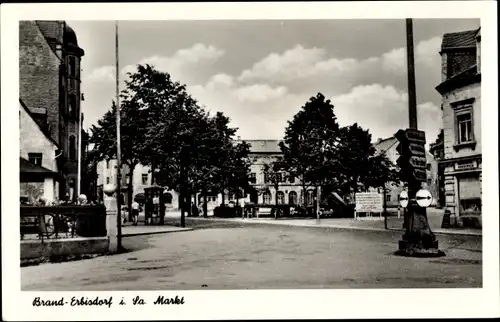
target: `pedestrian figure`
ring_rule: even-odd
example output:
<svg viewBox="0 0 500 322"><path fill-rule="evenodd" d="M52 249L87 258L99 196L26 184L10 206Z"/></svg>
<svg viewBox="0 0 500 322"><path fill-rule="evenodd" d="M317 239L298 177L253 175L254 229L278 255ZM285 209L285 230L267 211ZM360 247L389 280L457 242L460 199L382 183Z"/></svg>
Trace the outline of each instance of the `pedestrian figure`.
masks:
<svg viewBox="0 0 500 322"><path fill-rule="evenodd" d="M137 226L138 221L139 209L139 203L136 201L135 200L132 204L132 217L133 223L131 223L135 226Z"/></svg>

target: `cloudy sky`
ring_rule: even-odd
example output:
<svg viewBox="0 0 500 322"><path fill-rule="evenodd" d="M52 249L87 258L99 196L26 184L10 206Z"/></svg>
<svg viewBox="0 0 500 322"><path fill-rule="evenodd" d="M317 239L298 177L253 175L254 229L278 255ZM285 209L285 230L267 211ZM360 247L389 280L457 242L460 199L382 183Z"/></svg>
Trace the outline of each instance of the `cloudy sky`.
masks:
<svg viewBox="0 0 500 322"><path fill-rule="evenodd" d="M187 84L188 90L209 111L223 111L239 129L237 134L244 139L280 139L283 135L286 124L308 99L320 92L332 100L340 125L347 125L356 122L371 132L374 140L391 136L400 128L408 127L405 20L303 20L227 21L124 21L119 23L120 67L122 75L140 63L150 63L160 70L169 72L175 80ZM86 99L82 103L86 127L96 122L110 107L115 94L114 80L115 48L114 22L102 21L67 21L77 34L79 45L86 51L82 63L82 89ZM470 19L422 20L416 19L414 25L417 100L419 128L427 132L427 141L433 142L441 126L440 96L434 89L440 82L440 49L442 34L479 28L479 20Z"/></svg>

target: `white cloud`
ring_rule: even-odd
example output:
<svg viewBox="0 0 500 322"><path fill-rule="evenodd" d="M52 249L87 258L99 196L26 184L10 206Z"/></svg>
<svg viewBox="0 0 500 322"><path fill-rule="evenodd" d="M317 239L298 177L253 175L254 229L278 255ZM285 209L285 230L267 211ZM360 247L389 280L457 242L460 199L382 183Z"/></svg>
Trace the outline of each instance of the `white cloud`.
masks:
<svg viewBox="0 0 500 322"><path fill-rule="evenodd" d="M115 67L107 65L108 66L102 66L94 69L88 74L83 76L83 82L110 82L114 81L115 77Z"/></svg>
<svg viewBox="0 0 500 322"><path fill-rule="evenodd" d="M246 101L250 102L263 103L268 101L277 99L281 98L287 94L287 87L281 86L274 88L266 84L256 84L253 85L241 87L235 90L236 95L239 100L244 102Z"/></svg>
<svg viewBox="0 0 500 322"><path fill-rule="evenodd" d="M184 69L196 66L197 67L203 64L207 64L215 61L224 55L224 51L211 45L200 44L196 44L191 47L184 49L180 49L171 56L159 56L157 55L141 59L138 63L133 65L129 65L122 68L126 72L134 72L137 64L146 64L152 65L158 70L170 73L173 76L177 78L182 78Z"/></svg>
<svg viewBox="0 0 500 322"><path fill-rule="evenodd" d="M379 84L366 85L354 87L351 91L345 94L332 97L331 100L335 107L335 111L340 124L345 126L356 122L361 126L369 129L373 139L382 138L391 136L399 129L408 127L409 112L408 111L408 96L406 92L399 90L392 86L383 86ZM426 132L427 136L427 141L434 141L441 125L442 115L440 108L431 102L424 102L417 105L418 125L420 129Z"/></svg>
<svg viewBox="0 0 500 322"><path fill-rule="evenodd" d="M334 57L329 57L324 49L315 47L311 48L305 48L300 45L296 46L281 53L272 53L256 63L250 68L243 71L237 79L242 82L269 82L277 84L284 84L295 81L302 81L306 79L322 77L321 81L314 79L314 83L328 82L334 86L338 85L342 86L342 82L352 84L368 77L381 77L385 74L401 75L406 73L406 48L395 48L379 56L360 60L349 58L341 59ZM415 50L415 59L418 68L425 67L434 67L440 63L439 56L440 36L417 43Z"/></svg>
<svg viewBox="0 0 500 322"><path fill-rule="evenodd" d="M206 85L206 87L212 90L218 89L222 88L223 89L231 87L234 83L234 79L233 76L226 74L216 74L210 78Z"/></svg>

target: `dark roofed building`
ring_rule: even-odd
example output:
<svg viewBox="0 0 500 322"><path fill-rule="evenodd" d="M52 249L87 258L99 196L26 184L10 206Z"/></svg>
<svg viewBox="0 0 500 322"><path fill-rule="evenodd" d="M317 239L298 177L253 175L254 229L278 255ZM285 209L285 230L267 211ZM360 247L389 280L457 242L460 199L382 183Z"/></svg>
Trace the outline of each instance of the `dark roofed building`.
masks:
<svg viewBox="0 0 500 322"><path fill-rule="evenodd" d="M78 142L80 135L82 118L80 113L81 93L80 65L84 51L78 45L76 34L72 28L64 21L45 21L19 21L19 99L29 111L32 118L39 126L47 136L57 144L61 152L58 169L62 176L59 193L57 195L61 197L67 194L76 199L76 186L78 171Z"/></svg>
<svg viewBox="0 0 500 322"><path fill-rule="evenodd" d="M459 48L471 48L471 47L475 48L476 44L476 35L479 29L474 29L476 30L471 30L459 32L443 34L443 38L441 48L443 50Z"/></svg>
<svg viewBox="0 0 500 322"><path fill-rule="evenodd" d="M442 96L443 124L443 139L432 146L434 153L439 152L439 179L444 185L444 192L440 190L440 195L446 209L451 212L452 224L481 223L482 189L481 116L481 39L480 28L474 30L445 34L443 38L441 51L442 63L442 82L435 88Z"/></svg>
<svg viewBox="0 0 500 322"><path fill-rule="evenodd" d="M477 37L480 29L475 29L461 32L451 33L446 33L443 37L440 54L442 58L442 82L452 78L465 72L470 73L475 73L476 58L477 52Z"/></svg>

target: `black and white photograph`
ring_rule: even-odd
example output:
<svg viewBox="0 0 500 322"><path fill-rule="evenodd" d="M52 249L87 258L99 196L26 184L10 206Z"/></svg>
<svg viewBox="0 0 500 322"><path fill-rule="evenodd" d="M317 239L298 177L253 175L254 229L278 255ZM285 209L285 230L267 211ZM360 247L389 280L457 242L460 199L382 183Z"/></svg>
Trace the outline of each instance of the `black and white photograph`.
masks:
<svg viewBox="0 0 500 322"><path fill-rule="evenodd" d="M67 4L54 10L2 5L2 244L3 282L17 294L11 298L29 311L21 313L9 309L10 319L45 320L93 312L82 319L288 318L319 317L494 317L499 315L498 239L497 60L496 13L496 2L394 3L394 11L384 13L385 2L330 4L312 3L308 13L304 3L150 4ZM421 298L430 311L399 307ZM261 313L256 307L277 302ZM486 305L482 312L472 302Z"/></svg>

